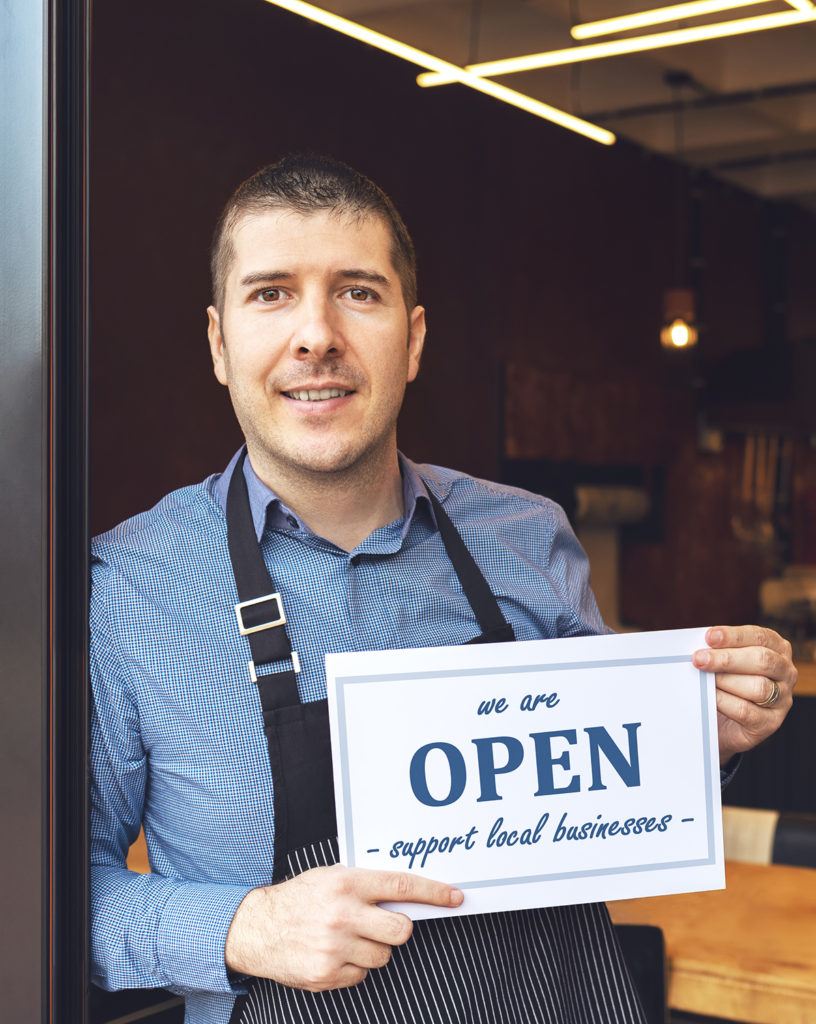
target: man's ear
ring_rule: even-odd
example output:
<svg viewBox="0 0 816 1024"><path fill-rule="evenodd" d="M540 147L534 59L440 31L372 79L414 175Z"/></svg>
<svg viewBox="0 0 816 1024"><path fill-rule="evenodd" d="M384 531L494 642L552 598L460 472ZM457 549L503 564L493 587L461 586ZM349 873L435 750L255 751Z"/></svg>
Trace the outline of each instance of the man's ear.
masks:
<svg viewBox="0 0 816 1024"><path fill-rule="evenodd" d="M411 312L409 318L409 328L408 351L409 357L407 381L411 382L415 379L419 371L426 331L425 311L423 307L417 305Z"/></svg>
<svg viewBox="0 0 816 1024"><path fill-rule="evenodd" d="M225 364L224 341L221 329L219 314L215 307L209 305L207 309L208 323L208 337L215 376L222 385L227 385L227 377Z"/></svg>

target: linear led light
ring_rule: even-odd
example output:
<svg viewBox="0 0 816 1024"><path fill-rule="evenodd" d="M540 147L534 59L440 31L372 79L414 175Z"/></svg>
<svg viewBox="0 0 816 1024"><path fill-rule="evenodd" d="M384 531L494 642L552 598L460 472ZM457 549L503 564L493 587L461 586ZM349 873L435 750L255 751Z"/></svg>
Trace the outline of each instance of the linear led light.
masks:
<svg viewBox="0 0 816 1024"><path fill-rule="evenodd" d="M498 84L402 42L300 0L266 0L275 5L432 71L443 76L446 82L459 82L481 92L580 134L604 145L610 145L617 141L613 133L528 96Z"/></svg>
<svg viewBox="0 0 816 1024"><path fill-rule="evenodd" d="M788 3L794 8L804 13L806 13L814 9L814 4L809 0L787 0Z"/></svg>
<svg viewBox="0 0 816 1024"><path fill-rule="evenodd" d="M687 2L631 14L575 25L570 30L571 37L578 40L611 34L668 22L701 16L722 11L757 5L770 0L693 0ZM799 3L807 3L810 7L809 0L798 0Z"/></svg>
<svg viewBox="0 0 816 1024"><path fill-rule="evenodd" d="M463 69L473 75L494 76L561 65L689 43L698 41L783 27L816 21L816 7L804 12L794 10L695 27L591 44L470 65ZM455 79L448 75L437 73L422 73L416 80L424 87L447 84Z"/></svg>

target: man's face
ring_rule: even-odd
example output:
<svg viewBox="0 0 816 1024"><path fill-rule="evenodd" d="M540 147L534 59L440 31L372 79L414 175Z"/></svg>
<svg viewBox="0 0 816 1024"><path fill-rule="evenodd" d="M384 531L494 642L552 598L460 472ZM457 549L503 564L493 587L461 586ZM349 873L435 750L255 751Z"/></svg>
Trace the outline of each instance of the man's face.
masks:
<svg viewBox="0 0 816 1024"><path fill-rule="evenodd" d="M377 470L396 453L396 421L407 383L417 375L425 330L422 307L406 312L398 276L390 260L390 235L384 222L375 216L359 221L321 211L307 215L281 210L248 215L235 228L233 238L235 257L227 278L223 312L208 308L210 344L216 377L227 386L256 471L272 486L281 474Z"/></svg>

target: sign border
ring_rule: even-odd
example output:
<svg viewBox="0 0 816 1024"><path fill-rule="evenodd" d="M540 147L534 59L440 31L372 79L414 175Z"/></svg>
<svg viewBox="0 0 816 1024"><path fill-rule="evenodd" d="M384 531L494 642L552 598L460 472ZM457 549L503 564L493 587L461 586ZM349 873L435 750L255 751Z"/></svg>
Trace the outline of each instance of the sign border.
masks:
<svg viewBox="0 0 816 1024"><path fill-rule="evenodd" d="M495 666L482 668L431 670L385 673L375 672L363 675L335 676L335 685L339 749L341 753L340 773L342 782L344 836L349 868L357 866L355 858L351 787L347 741L345 690L350 686L374 682L390 682L434 678L476 677L599 668L624 667L693 662L690 655L648 656L639 658L597 659L587 661ZM708 841L708 857L685 861L659 862L538 875L495 878L456 883L460 889L530 884L588 877L613 876L637 872L671 870L709 866L716 863L714 817L714 780L707 771L705 789L706 824ZM698 669L700 694L703 749L708 751L711 741L711 724L707 710L707 672Z"/></svg>

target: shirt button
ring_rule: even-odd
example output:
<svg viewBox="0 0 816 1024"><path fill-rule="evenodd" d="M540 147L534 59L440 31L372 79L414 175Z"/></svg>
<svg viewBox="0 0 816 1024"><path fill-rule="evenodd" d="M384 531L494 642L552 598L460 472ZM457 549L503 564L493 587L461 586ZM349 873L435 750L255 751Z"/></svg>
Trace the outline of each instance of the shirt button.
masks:
<svg viewBox="0 0 816 1024"><path fill-rule="evenodd" d="M358 565L360 560L360 556L359 555L355 555L350 558L350 562L352 566L356 566Z"/></svg>
<svg viewBox="0 0 816 1024"><path fill-rule="evenodd" d="M296 518L292 515L288 515L287 520L289 524L293 529L298 527L298 522Z"/></svg>

